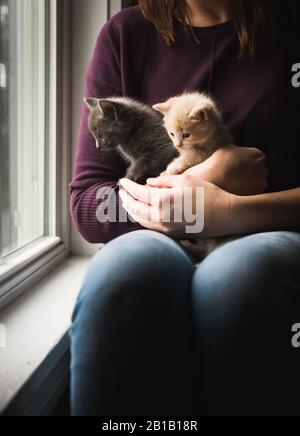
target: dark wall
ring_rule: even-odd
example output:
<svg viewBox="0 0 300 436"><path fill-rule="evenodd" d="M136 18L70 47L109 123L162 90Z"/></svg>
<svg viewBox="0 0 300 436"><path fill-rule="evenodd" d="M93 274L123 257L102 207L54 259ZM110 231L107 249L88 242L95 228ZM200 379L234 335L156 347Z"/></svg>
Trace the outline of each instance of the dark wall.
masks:
<svg viewBox="0 0 300 436"><path fill-rule="evenodd" d="M139 2L136 0L122 0L122 7L124 8L132 6L137 4Z"/></svg>

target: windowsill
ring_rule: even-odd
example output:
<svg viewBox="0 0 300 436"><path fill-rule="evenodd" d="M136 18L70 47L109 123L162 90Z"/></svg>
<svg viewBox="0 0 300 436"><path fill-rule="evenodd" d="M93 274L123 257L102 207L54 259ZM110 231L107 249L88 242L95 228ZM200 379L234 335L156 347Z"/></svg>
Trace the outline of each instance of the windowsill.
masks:
<svg viewBox="0 0 300 436"><path fill-rule="evenodd" d="M18 298L29 289L31 289L59 265L60 265L68 258L68 252L65 244L61 242L60 238L45 237L21 250L15 254L4 259L0 266L0 312L6 306Z"/></svg>
<svg viewBox="0 0 300 436"><path fill-rule="evenodd" d="M43 237L34 242L23 249L20 249L17 254L13 254L4 258L4 261L0 263L0 281L3 282L16 275L17 272L30 264L34 260L44 254L51 249L59 245L61 242L60 238L54 237Z"/></svg>
<svg viewBox="0 0 300 436"><path fill-rule="evenodd" d="M23 385L38 367L51 350L59 341L70 325L71 316L78 293L90 258L82 257L69 257L61 266L56 269L31 290L6 309L0 313L0 323L6 327L7 345L6 349L0 348L0 384L1 388L0 401L0 414Z"/></svg>

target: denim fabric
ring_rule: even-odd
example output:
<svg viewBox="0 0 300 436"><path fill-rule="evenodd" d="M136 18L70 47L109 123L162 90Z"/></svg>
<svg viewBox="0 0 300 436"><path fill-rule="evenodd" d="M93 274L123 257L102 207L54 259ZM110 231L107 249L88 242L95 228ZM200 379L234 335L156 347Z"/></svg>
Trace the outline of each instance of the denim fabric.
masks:
<svg viewBox="0 0 300 436"><path fill-rule="evenodd" d="M289 232L262 233L242 238L218 248L199 265L195 265L187 253L172 238L150 231L137 231L118 238L106 245L93 259L88 269L74 313L71 332L72 354L72 415L77 416L150 416L235 415L291 415L300 414L297 398L300 392L300 350L292 347L292 325L300 321L300 234Z"/></svg>

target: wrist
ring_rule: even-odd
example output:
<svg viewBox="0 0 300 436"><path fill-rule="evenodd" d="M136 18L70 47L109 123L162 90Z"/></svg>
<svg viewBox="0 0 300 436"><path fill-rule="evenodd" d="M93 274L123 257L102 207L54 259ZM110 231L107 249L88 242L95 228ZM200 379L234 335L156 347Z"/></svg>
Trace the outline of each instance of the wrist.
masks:
<svg viewBox="0 0 300 436"><path fill-rule="evenodd" d="M228 194L229 196L228 203L229 201L228 213L226 223L227 223L226 230L226 235L237 235L243 233L243 229L241 217L241 213L245 206L245 201L246 197L241 196L233 194Z"/></svg>
<svg viewBox="0 0 300 436"><path fill-rule="evenodd" d="M244 196L232 195L231 220L230 218L231 226L231 234L236 235L248 233L253 224L253 217L252 208L250 207L253 202L254 196Z"/></svg>
<svg viewBox="0 0 300 436"><path fill-rule="evenodd" d="M239 220L240 198L239 196L220 190L218 195L214 202L213 207L205 210L205 226L204 231L202 234L203 237L221 237L235 235L239 233L237 229L239 225Z"/></svg>

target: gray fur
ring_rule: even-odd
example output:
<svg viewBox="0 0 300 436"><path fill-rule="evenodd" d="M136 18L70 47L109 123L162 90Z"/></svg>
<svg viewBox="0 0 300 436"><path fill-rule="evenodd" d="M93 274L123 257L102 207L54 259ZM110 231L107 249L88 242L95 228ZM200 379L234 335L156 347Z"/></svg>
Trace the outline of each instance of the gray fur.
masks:
<svg viewBox="0 0 300 436"><path fill-rule="evenodd" d="M109 150L113 149L117 150L128 165L126 177L140 184L145 184L147 179L151 177L156 177L166 170L167 166L178 156L178 153L169 137L169 136L163 125L162 121L150 107L142 104L135 100L121 97L114 97L103 100L99 99L84 99L90 110L89 124L89 128L96 141L97 147L103 150Z"/></svg>

